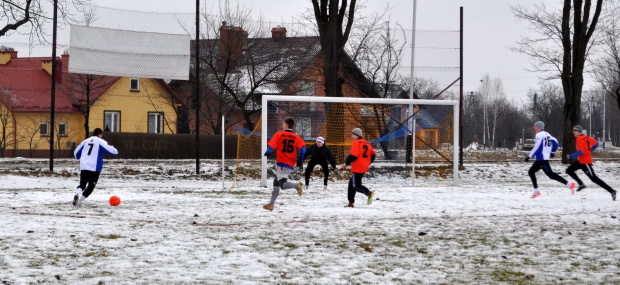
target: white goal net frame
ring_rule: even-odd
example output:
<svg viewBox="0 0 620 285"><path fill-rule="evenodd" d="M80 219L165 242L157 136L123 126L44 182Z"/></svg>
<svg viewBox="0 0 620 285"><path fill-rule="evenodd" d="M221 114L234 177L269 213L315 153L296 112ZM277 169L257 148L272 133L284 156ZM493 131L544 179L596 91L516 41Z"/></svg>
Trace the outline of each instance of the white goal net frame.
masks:
<svg viewBox="0 0 620 285"><path fill-rule="evenodd" d="M399 99L377 98L336 97L295 96L277 95L263 95L261 109L263 121L261 119L261 154L265 153L267 149L268 137L268 130L267 121L268 109L267 107L270 101L301 102L332 103L370 104L382 104L417 105L430 105L453 106L453 146L452 173L454 186L458 185L459 176L458 172L459 140L459 129L458 118L460 117L459 110L459 101L455 100L437 100L415 99ZM260 185L267 188L267 169L268 165L266 156L261 155L261 180ZM412 159L411 176L411 186L414 186L415 170L415 159ZM415 144L412 151L415 158Z"/></svg>

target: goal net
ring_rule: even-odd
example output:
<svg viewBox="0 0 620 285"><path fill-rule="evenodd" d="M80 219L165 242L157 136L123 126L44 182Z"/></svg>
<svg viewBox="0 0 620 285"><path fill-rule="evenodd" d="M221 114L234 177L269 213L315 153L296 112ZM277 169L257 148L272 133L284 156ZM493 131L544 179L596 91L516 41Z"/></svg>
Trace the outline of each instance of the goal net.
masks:
<svg viewBox="0 0 620 285"><path fill-rule="evenodd" d="M416 177L436 176L451 179L457 184L458 174L458 146L458 130L458 101L450 100L351 98L269 95L262 95L262 117L253 130L239 129L237 159L233 187L245 185L244 181L260 179L260 186L268 186L267 179L276 175L272 172L275 161L275 156L266 157L262 155L266 150L267 143L273 134L281 130L284 118L291 117L296 121L295 132L305 140L307 147L315 143L317 136L325 137L325 143L331 150L338 166L342 164L349 152L353 140L349 137L354 128L362 129L364 139L371 143L377 154L375 162L371 166L370 175L381 176L403 185L413 185ZM415 169L415 175L410 174ZM413 134L415 128L415 140Z"/></svg>

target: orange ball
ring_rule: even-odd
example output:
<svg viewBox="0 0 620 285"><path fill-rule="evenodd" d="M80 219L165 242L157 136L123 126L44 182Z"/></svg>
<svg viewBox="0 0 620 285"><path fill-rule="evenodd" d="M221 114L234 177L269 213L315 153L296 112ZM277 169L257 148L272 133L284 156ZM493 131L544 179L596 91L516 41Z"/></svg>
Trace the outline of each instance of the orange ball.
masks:
<svg viewBox="0 0 620 285"><path fill-rule="evenodd" d="M116 206L120 205L121 201L121 199L117 196L112 196L109 201L110 205L112 206Z"/></svg>

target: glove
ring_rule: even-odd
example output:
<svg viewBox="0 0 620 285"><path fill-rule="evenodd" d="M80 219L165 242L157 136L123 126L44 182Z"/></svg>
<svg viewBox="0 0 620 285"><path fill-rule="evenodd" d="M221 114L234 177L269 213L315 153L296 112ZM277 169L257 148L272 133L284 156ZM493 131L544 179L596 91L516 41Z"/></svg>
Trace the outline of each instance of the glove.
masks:
<svg viewBox="0 0 620 285"><path fill-rule="evenodd" d="M555 153L551 153L550 156L552 159L555 155Z"/></svg>
<svg viewBox="0 0 620 285"><path fill-rule="evenodd" d="M530 158L531 157L526 157L525 160L525 162L529 162Z"/></svg>

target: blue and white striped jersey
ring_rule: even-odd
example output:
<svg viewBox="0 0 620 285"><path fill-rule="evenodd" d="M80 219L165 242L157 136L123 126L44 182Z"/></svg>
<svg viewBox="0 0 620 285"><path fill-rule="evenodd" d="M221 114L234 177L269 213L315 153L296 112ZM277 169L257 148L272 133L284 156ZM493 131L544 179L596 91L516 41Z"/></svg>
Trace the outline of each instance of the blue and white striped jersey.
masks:
<svg viewBox="0 0 620 285"><path fill-rule="evenodd" d="M534 158L538 161L549 160L551 153L555 153L558 148L558 140L545 131L541 131L536 134L535 139L535 145L531 151L529 155L530 158Z"/></svg>
<svg viewBox="0 0 620 285"><path fill-rule="evenodd" d="M80 143L74 152L75 158L80 160L80 170L86 170L90 171L101 172L103 163L103 154L105 153L113 155L118 155L118 150L114 147L110 145L104 140L96 136L93 136Z"/></svg>

